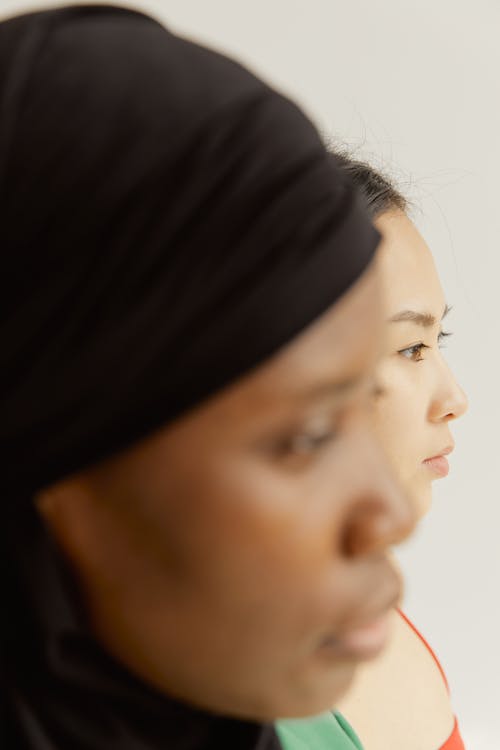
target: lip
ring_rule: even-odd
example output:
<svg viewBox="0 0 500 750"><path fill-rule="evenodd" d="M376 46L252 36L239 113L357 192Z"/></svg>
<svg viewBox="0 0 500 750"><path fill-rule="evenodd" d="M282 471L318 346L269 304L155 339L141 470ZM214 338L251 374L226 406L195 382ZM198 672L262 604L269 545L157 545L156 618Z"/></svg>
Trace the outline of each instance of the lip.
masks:
<svg viewBox="0 0 500 750"><path fill-rule="evenodd" d="M450 445L443 449L438 453L426 459L422 463L434 475L442 478L447 476L450 470L449 463L446 457L454 451L454 446Z"/></svg>
<svg viewBox="0 0 500 750"><path fill-rule="evenodd" d="M388 640L390 630L389 611L384 614L362 625L352 629L339 636L327 638L321 643L320 650L328 653L337 658L344 658L358 661L372 658L376 656L382 651Z"/></svg>
<svg viewBox="0 0 500 750"><path fill-rule="evenodd" d="M399 582L393 588L392 595L385 600L384 605L375 608L368 614L352 623L348 624L334 635L323 638L319 645L320 651L336 659L347 659L357 661L367 660L376 656L382 651L386 644L390 634L390 614L400 602L401 594L401 586Z"/></svg>

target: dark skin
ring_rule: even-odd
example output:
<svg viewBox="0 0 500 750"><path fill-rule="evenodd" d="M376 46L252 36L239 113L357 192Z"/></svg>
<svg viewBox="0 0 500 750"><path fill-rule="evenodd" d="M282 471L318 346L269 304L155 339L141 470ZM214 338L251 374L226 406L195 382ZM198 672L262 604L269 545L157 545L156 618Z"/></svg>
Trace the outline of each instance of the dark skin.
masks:
<svg viewBox="0 0 500 750"><path fill-rule="evenodd" d="M395 484L370 428L373 371L382 345L383 318L377 266L375 262L339 303L267 362L171 424L120 455L49 488L38 497L39 507L74 567L96 637L130 670L163 692L202 707L229 715L262 719L316 713L330 708L349 685L361 657L341 650L342 635L392 609L400 595L400 581L387 556L388 547L406 537L415 522L411 506Z"/></svg>

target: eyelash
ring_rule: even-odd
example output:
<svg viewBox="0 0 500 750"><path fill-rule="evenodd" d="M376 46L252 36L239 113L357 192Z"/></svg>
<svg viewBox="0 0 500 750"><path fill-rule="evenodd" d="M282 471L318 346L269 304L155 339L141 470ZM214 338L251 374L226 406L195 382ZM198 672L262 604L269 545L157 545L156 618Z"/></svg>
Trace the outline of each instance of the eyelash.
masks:
<svg viewBox="0 0 500 750"><path fill-rule="evenodd" d="M318 453L337 438L337 430L333 429L329 429L321 432L302 432L285 438L276 445L274 452L277 458L287 459L296 458L305 458L310 457Z"/></svg>
<svg viewBox="0 0 500 750"><path fill-rule="evenodd" d="M412 361L417 362L423 361L422 353L425 349L429 349L430 347L422 342L414 345L398 351L399 354ZM438 344L439 348L444 348L444 340L453 334L450 332L441 331L438 335ZM406 356L408 352L411 356Z"/></svg>

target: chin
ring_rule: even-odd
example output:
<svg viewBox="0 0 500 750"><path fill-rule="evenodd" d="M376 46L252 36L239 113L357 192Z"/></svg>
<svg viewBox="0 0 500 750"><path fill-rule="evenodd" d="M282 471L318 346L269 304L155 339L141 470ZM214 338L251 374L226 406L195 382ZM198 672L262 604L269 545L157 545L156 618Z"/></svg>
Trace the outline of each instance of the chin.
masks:
<svg viewBox="0 0 500 750"><path fill-rule="evenodd" d="M418 520L422 519L427 515L430 510L432 506L432 488L430 485L429 487L423 488L419 491L414 493L414 502Z"/></svg>
<svg viewBox="0 0 500 750"><path fill-rule="evenodd" d="M305 718L332 710L341 699L347 694L357 672L357 666L346 664L337 666L335 680L328 680L320 687L316 686L297 695L290 699L288 705L282 705L278 715L282 718ZM268 720L273 717L267 716Z"/></svg>

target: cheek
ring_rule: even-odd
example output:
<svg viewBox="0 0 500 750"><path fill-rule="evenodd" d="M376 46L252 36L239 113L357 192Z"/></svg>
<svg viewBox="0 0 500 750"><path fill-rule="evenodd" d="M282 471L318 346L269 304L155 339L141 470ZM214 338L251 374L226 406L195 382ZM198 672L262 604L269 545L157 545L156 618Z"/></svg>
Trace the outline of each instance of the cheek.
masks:
<svg viewBox="0 0 500 750"><path fill-rule="evenodd" d="M384 449L392 463L400 473L406 473L415 466L415 462L420 455L422 444L422 434L425 423L425 410L413 381L398 372L394 372L383 380L384 394L377 400L373 412L373 416L375 429Z"/></svg>
<svg viewBox="0 0 500 750"><path fill-rule="evenodd" d="M291 628L297 632L323 621L326 612L331 616L332 594L337 592L336 607L340 615L349 598L343 596L345 572L338 548L346 503L339 496L344 464L326 455L311 468L299 473L282 471L263 461L235 458L223 463L211 462L205 466L199 465L196 476L178 476L175 502L179 509L175 524L181 523L177 544L177 557L182 560L184 594L188 599L193 593L197 608L207 607L227 621L242 618L256 629L260 620L267 619L266 628L272 630L271 621L278 625L283 637Z"/></svg>
<svg viewBox="0 0 500 750"><path fill-rule="evenodd" d="M286 581L293 581L294 586L299 587L302 580L313 576L331 555L331 539L335 522L331 501L320 476L311 472L299 475L290 475L262 462L235 458L223 466L208 467L201 480L202 492L192 488L187 491L193 510L191 515L192 523L188 537L191 559L195 558L202 567L208 559L210 568L223 577L226 584L232 588L236 580L248 580L248 586L255 580L258 591L274 585L282 589Z"/></svg>

